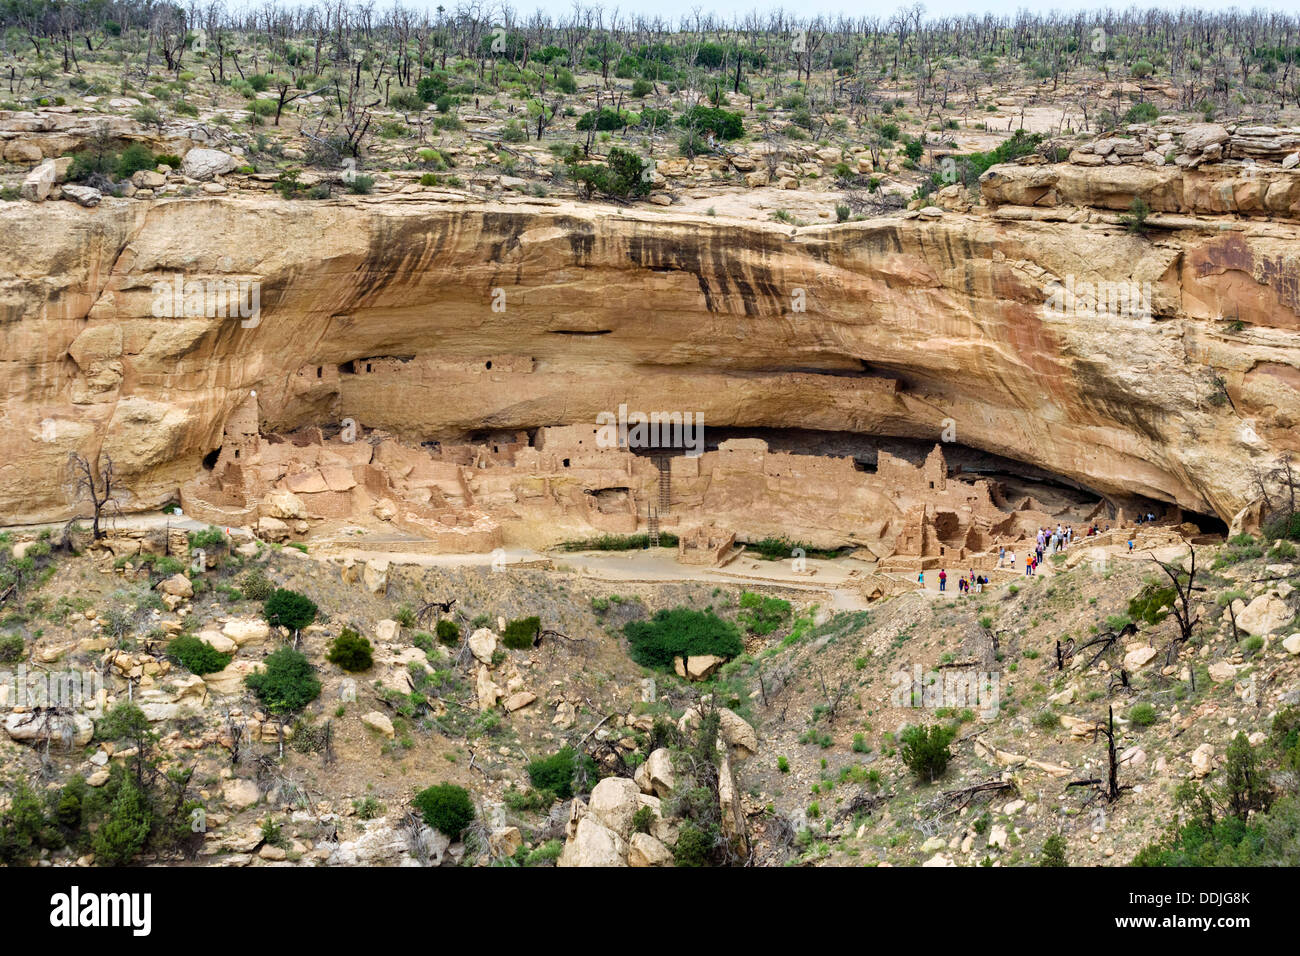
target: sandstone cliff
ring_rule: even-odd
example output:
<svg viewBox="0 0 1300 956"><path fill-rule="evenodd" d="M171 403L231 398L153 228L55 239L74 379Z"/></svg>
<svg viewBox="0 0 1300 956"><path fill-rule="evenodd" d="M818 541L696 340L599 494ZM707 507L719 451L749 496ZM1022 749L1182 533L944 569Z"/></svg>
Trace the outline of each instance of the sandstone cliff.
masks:
<svg viewBox="0 0 1300 956"><path fill-rule="evenodd" d="M324 202L218 198L136 203L108 198L96 208L18 203L0 209L6 255L0 290L0 512L4 523L56 519L71 512L60 478L69 451L110 452L138 510L169 500L220 443L226 417L256 389L265 431L350 418L415 439L458 436L477 430L588 422L615 408L698 411L708 426L793 427L938 439L947 427L959 442L1040 466L1105 494L1144 494L1229 519L1253 499L1252 468L1300 445L1300 348L1295 243L1300 226L1264 222L1205 225L1138 238L1106 223L1013 221L958 214L804 228L547 202L441 203L397 197ZM1150 314L1046 305L1064 282L1074 290L1100 281L1148 288ZM199 290L253 284L261 309L250 317L211 315L210 300L158 301L177 278Z"/></svg>

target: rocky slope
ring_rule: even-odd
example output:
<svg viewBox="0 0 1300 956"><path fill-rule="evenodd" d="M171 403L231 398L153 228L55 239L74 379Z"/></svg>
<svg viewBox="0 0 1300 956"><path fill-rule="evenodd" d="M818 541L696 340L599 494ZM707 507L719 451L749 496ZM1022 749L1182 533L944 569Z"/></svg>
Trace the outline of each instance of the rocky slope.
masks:
<svg viewBox="0 0 1300 956"><path fill-rule="evenodd" d="M70 450L110 452L137 509L167 501L219 443L226 416L254 389L268 430L351 419L422 440L478 430L586 422L625 403L632 409L696 411L712 426L795 427L935 439L952 427L959 442L1043 467L1107 494L1142 494L1229 520L1253 499L1252 467L1298 445L1293 423L1300 414L1300 352L1292 248L1299 226L1266 222L1186 221L1142 239L1087 211L1063 223L947 212L802 228L535 200L447 203L401 196L319 202L213 197L142 203L107 198L98 206L8 204L0 211L8 267L0 278L0 411L0 512L10 522L56 519L71 513L59 474ZM1099 283L1136 284L1149 294L1149 311L1051 305L1053 289ZM201 295L223 281L258 294L260 309L249 317L222 317Z"/></svg>

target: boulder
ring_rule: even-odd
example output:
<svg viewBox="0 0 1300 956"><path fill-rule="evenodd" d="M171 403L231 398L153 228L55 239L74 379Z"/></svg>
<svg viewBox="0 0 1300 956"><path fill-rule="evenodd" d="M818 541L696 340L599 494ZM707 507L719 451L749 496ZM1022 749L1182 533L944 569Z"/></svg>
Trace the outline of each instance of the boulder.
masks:
<svg viewBox="0 0 1300 956"><path fill-rule="evenodd" d="M449 837L420 823L414 844L417 848L413 856L412 843L403 827L391 824L387 818L381 817L364 824L366 830L354 840L333 845L323 844L321 848L330 851L325 864L329 866L416 866L425 864L439 866L456 855Z"/></svg>
<svg viewBox="0 0 1300 956"><path fill-rule="evenodd" d="M674 658L674 668L679 677L693 681L699 681L707 679L725 662L726 658L710 655L694 655L685 658L679 657Z"/></svg>
<svg viewBox="0 0 1300 956"><path fill-rule="evenodd" d="M1000 164L992 167L981 176L979 182L982 195L992 206L1007 204L1025 206L1042 205L1051 206L1057 203L1055 191L1059 176L1052 166L1021 166L1009 164Z"/></svg>
<svg viewBox="0 0 1300 956"><path fill-rule="evenodd" d="M289 526L283 521L277 518L269 516L263 516L258 519L257 530L258 535L265 540L279 542L287 540L291 533Z"/></svg>
<svg viewBox="0 0 1300 956"><path fill-rule="evenodd" d="M48 198L55 183L56 170L53 162L44 162L33 169L24 179L20 187L20 194L23 199L33 202L41 202Z"/></svg>
<svg viewBox="0 0 1300 956"><path fill-rule="evenodd" d="M39 745L49 740L51 747L66 749L82 747L89 743L93 736L94 726L90 718L80 713L67 714L24 712L13 712L5 716L4 728L10 739L23 744Z"/></svg>
<svg viewBox="0 0 1300 956"><path fill-rule="evenodd" d="M92 187L81 185L71 184L61 186L62 197L72 201L83 207L92 208L98 205L102 199L101 191Z"/></svg>
<svg viewBox="0 0 1300 956"><path fill-rule="evenodd" d="M4 149L3 157L6 162L17 164L41 163L43 156L41 148L33 142L22 140L15 140L8 143Z"/></svg>
<svg viewBox="0 0 1300 956"><path fill-rule="evenodd" d="M222 800L235 811L241 811L257 803L260 798L260 793L254 780L235 778L225 782L222 787Z"/></svg>
<svg viewBox="0 0 1300 956"><path fill-rule="evenodd" d="M132 175L131 180L132 184L138 188L159 189L167 185L167 181L166 176L154 170L139 170Z"/></svg>
<svg viewBox="0 0 1300 956"><path fill-rule="evenodd" d="M671 852L663 843L651 835L639 832L632 835L628 843L627 866L634 867L670 866L674 863L674 858Z"/></svg>
<svg viewBox="0 0 1300 956"><path fill-rule="evenodd" d="M233 619L226 622L222 628L222 634L231 639L236 645L241 647L246 644L262 642L270 635L270 626L266 621L255 618L250 619Z"/></svg>
<svg viewBox="0 0 1300 956"><path fill-rule="evenodd" d="M211 180L216 176L231 172L239 166L240 162L236 157L218 150L203 148L195 148L188 151L182 160L182 173L189 178L202 181Z"/></svg>
<svg viewBox="0 0 1300 956"><path fill-rule="evenodd" d="M719 709L720 723L720 737L733 751L733 756L741 757L757 753L758 745L756 732L751 725L728 708L723 707Z"/></svg>
<svg viewBox="0 0 1300 956"><path fill-rule="evenodd" d="M513 826L493 828L488 834L488 843L491 853L497 857L512 857L523 845L522 835L519 829Z"/></svg>
<svg viewBox="0 0 1300 956"><path fill-rule="evenodd" d="M476 690L478 706L481 711L491 710L504 695L504 690L492 680L489 669L484 665L480 665L477 676L476 685Z"/></svg>
<svg viewBox="0 0 1300 956"><path fill-rule="evenodd" d="M1231 664L1225 661L1217 661L1209 665L1208 669L1208 673L1211 680L1216 683L1223 683L1233 681L1236 674L1236 668Z"/></svg>
<svg viewBox="0 0 1300 956"><path fill-rule="evenodd" d="M1182 141L1184 150L1189 153L1199 153L1214 145L1221 145L1229 140L1229 133L1224 127L1218 124L1198 124L1191 127L1184 133Z"/></svg>
<svg viewBox="0 0 1300 956"><path fill-rule="evenodd" d="M1248 606L1237 615L1236 622L1238 628L1252 635L1268 635L1289 622L1295 616L1287 604L1273 595L1269 594L1255 598Z"/></svg>
<svg viewBox="0 0 1300 956"><path fill-rule="evenodd" d="M686 673L689 680L696 681L705 680L718 670L725 662L726 658L710 655L694 655L687 658L686 663Z"/></svg>
<svg viewBox="0 0 1300 956"><path fill-rule="evenodd" d="M571 728L576 720L576 709L574 705L567 701L560 701L556 706L556 712L552 720L552 725L564 730Z"/></svg>
<svg viewBox="0 0 1300 956"><path fill-rule="evenodd" d="M388 582L388 574L390 563L387 559L369 559L363 568L362 577L363 584L372 594L386 594Z"/></svg>
<svg viewBox="0 0 1300 956"><path fill-rule="evenodd" d="M519 710L531 704L537 699L536 694L526 691L519 691L507 697L503 702L503 706L507 711L512 712Z"/></svg>
<svg viewBox="0 0 1300 956"><path fill-rule="evenodd" d="M362 715L361 720L364 725L390 739L395 736L395 731L391 720L383 713L376 711L372 711Z"/></svg>
<svg viewBox="0 0 1300 956"><path fill-rule="evenodd" d="M1204 743L1197 747L1191 756L1191 761L1194 777L1201 778L1206 776L1212 771L1214 762L1215 748L1210 743Z"/></svg>
<svg viewBox="0 0 1300 956"><path fill-rule="evenodd" d="M598 782L591 792L587 813L624 840L631 835L633 817L640 806L639 798L640 790L633 780L621 777L607 777Z"/></svg>
<svg viewBox="0 0 1300 956"><path fill-rule="evenodd" d="M198 634L199 639L220 653L233 653L237 650L238 646L232 639L217 631L205 630Z"/></svg>
<svg viewBox="0 0 1300 956"><path fill-rule="evenodd" d="M646 791L662 799L671 795L676 785L675 775L670 751L665 748L659 748L652 752L646 762L642 766L645 770L645 776L650 789Z"/></svg>
<svg viewBox="0 0 1300 956"><path fill-rule="evenodd" d="M193 597L193 588L189 579L184 574L178 573L160 582L158 586L159 590L166 594L188 599Z"/></svg>
<svg viewBox="0 0 1300 956"><path fill-rule="evenodd" d="M1148 646L1133 648L1126 653L1123 662L1123 666L1126 671L1134 672L1146 666L1156 657L1158 652L1155 648Z"/></svg>
<svg viewBox="0 0 1300 956"><path fill-rule="evenodd" d="M477 660L484 664L491 664L497 647L497 636L490 628L479 628L472 633L468 642L470 651Z"/></svg>
<svg viewBox="0 0 1300 956"><path fill-rule="evenodd" d="M203 680L208 690L215 694L242 694L245 689L244 679L250 674L264 669L264 665L259 662L236 660L221 671L211 673L203 675Z"/></svg>
<svg viewBox="0 0 1300 956"><path fill-rule="evenodd" d="M385 643L391 643L397 640L400 634L401 626L397 621L389 619L384 619L376 623L376 640Z"/></svg>
<svg viewBox="0 0 1300 956"><path fill-rule="evenodd" d="M269 493L264 500L263 506L268 516L280 519L296 520L305 517L305 507L302 499L289 490L277 490Z"/></svg>
<svg viewBox="0 0 1300 956"><path fill-rule="evenodd" d="M1300 655L1300 633L1296 633L1291 635L1282 641L1282 646L1289 654L1296 655Z"/></svg>
<svg viewBox="0 0 1300 956"><path fill-rule="evenodd" d="M557 867L626 867L627 845L617 833L604 826L589 814L579 820L573 837L566 845L557 863Z"/></svg>

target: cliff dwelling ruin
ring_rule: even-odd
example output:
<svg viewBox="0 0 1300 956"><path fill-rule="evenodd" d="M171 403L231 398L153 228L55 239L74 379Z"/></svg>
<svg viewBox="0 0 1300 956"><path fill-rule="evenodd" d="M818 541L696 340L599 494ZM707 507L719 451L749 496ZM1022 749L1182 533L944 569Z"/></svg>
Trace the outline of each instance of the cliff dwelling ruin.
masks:
<svg viewBox="0 0 1300 956"><path fill-rule="evenodd" d="M765 437L743 436L722 429L698 456L674 450L611 447L598 423L466 435L462 440L410 441L342 414L343 427L308 427L285 433L263 432L257 395L252 393L226 420L219 448L207 455L202 473L180 486L184 514L220 526L250 526L269 541L306 540L375 552L484 553L507 547L544 549L601 535L675 534L680 563L719 567L741 552L744 543L770 538L851 554L886 574L911 574L934 568L989 569L996 567L998 548L1032 539L1040 528L1117 529L1126 524L1124 506L1026 467L954 445L865 440L860 436L773 430ZM405 361L388 358L350 361L340 368L313 367L297 372L305 397L332 388L339 412L349 412L347 380L381 374ZM1184 519L1179 509L1150 504L1166 526L1176 528ZM520 365L497 358L498 368ZM950 454L970 464L953 464Z"/></svg>

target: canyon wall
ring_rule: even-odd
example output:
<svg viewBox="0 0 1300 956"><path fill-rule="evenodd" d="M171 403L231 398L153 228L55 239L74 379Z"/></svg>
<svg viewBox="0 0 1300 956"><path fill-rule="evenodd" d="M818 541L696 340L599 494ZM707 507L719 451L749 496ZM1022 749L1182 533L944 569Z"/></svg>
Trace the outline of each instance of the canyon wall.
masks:
<svg viewBox="0 0 1300 956"><path fill-rule="evenodd" d="M697 412L708 427L794 427L958 442L1042 467L1104 494L1148 496L1229 520L1255 497L1253 469L1300 447L1300 327L1296 251L1300 226L1255 220L1134 236L1105 223L1013 221L956 213L803 228L540 200L470 204L393 196L320 202L215 197L141 203L107 198L99 205L6 203L0 211L0 524L59 519L73 513L62 477L69 452L110 453L133 510L159 505L203 468L233 410L255 389L265 431L352 420L414 440L459 437L475 431L586 423L617 409ZM1098 283L1134 283L1148 292L1150 311L1094 309L1059 295ZM260 310L248 317L213 315L213 290L256 290Z"/></svg>

